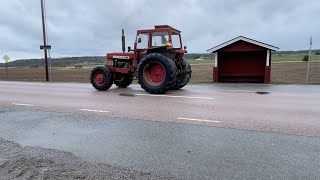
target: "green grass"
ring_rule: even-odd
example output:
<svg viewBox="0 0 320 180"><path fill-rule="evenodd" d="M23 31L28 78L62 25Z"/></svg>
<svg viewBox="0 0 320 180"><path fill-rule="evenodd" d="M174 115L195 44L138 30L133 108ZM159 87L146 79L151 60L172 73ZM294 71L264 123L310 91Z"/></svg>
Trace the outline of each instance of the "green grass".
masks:
<svg viewBox="0 0 320 180"><path fill-rule="evenodd" d="M272 58L272 62L280 62L293 61L302 62L303 57L308 54L285 54L283 55L273 55ZM318 61L320 60L320 56L318 55L311 55L311 60L314 61Z"/></svg>
<svg viewBox="0 0 320 180"><path fill-rule="evenodd" d="M308 54L284 54L282 55L272 55L272 62L292 62L290 61L297 62L302 62L303 57ZM192 60L188 60L191 65L204 64L214 64L214 60L204 60L200 61ZM319 62L320 60L320 55L311 55L311 60L314 62Z"/></svg>
<svg viewBox="0 0 320 180"><path fill-rule="evenodd" d="M189 64L193 65L196 64L214 64L214 60L197 60L199 61L193 60L188 60Z"/></svg>

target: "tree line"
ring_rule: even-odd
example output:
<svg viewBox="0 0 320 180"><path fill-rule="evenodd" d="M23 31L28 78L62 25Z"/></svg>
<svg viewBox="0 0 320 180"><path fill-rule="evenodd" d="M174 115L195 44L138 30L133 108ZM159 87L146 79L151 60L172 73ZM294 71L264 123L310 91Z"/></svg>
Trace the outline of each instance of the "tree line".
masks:
<svg viewBox="0 0 320 180"><path fill-rule="evenodd" d="M101 63L99 64L104 64L106 60L106 56L85 56L81 57L61 57L51 58L51 65L54 67L59 67L74 66L78 64L82 64L86 63L91 64L95 63L96 64ZM44 67L45 65L44 59L20 59L22 60L17 60L10 62L8 62L8 67ZM185 60L186 59L196 59L200 58L207 59L214 59L214 54L210 53L188 53L184 55ZM272 54L282 56L280 55L290 54L303 53L307 54L309 50L304 50L300 51L283 51L275 52ZM312 52L316 54L320 55L320 50L313 50ZM5 63L0 63L0 67L6 67Z"/></svg>

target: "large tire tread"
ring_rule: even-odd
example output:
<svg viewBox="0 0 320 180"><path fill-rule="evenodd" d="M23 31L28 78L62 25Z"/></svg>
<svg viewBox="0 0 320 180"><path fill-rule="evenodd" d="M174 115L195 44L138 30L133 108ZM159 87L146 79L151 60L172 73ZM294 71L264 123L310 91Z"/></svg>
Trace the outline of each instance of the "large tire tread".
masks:
<svg viewBox="0 0 320 180"><path fill-rule="evenodd" d="M188 64L187 60L183 60L182 65L184 67L182 67L185 72L184 74L180 75L176 78L176 82L175 83L172 87L171 89L174 90L178 90L182 88L186 85L187 85L191 78L191 67L189 63Z"/></svg>
<svg viewBox="0 0 320 180"><path fill-rule="evenodd" d="M114 83L117 87L121 88L125 88L129 86L129 84L130 86L133 80L133 77L126 77L121 81L115 81Z"/></svg>
<svg viewBox="0 0 320 180"><path fill-rule="evenodd" d="M138 81L141 86L145 91L150 93L153 94L162 94L167 92L173 85L175 81L176 75L176 68L175 64L172 60L161 54L157 53L153 53L148 55L140 62L138 69ZM143 70L146 65L152 61L156 61L162 64L164 67L166 71L166 75L167 75L163 83L160 85L156 87L151 86L144 80L143 75Z"/></svg>
<svg viewBox="0 0 320 180"><path fill-rule="evenodd" d="M91 72L90 79L92 86L96 89L100 91L105 91L109 89L112 85L113 83L112 74L110 70L105 66L97 66L99 67L95 67ZM94 78L94 74L98 71L103 72L104 75L106 79L105 83L101 86L100 86L96 84Z"/></svg>

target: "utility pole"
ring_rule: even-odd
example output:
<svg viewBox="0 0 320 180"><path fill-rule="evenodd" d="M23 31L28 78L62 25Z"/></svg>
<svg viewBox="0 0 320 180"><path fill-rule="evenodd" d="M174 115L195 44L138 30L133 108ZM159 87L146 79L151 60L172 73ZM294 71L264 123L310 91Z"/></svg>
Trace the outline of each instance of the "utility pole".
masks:
<svg viewBox="0 0 320 180"><path fill-rule="evenodd" d="M308 60L307 71L306 84L309 84L309 73L310 69L311 57L312 43L312 35L310 38L310 44L309 55Z"/></svg>
<svg viewBox="0 0 320 180"><path fill-rule="evenodd" d="M43 44L44 55L45 63L46 77L46 81L49 81L48 64L48 58L47 50L48 46L47 48L46 36L47 38L46 33L45 19L44 10L44 0L40 0L41 2L41 6L42 20L43 36L44 46ZM41 50L41 47L40 48Z"/></svg>

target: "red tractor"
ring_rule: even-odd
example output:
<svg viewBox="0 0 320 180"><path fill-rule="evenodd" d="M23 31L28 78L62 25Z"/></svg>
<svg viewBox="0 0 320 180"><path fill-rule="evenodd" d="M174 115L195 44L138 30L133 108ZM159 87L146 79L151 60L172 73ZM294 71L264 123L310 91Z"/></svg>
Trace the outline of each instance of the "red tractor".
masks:
<svg viewBox="0 0 320 180"><path fill-rule="evenodd" d="M107 64L103 66L98 66L92 70L90 78L93 87L100 91L104 91L110 88L113 83L117 86L123 88L129 86L132 82L134 77L137 77L140 85L146 91L153 94L161 94L166 92L171 89L176 90L185 86L189 81L191 77L191 67L187 61L183 57L186 52L186 46L182 47L180 31L167 25L158 25L154 29L142 30L138 30L136 40L134 44L134 48L133 51L129 45L128 52L125 52L125 38L123 29L122 31L122 53L107 53Z"/></svg>

